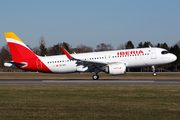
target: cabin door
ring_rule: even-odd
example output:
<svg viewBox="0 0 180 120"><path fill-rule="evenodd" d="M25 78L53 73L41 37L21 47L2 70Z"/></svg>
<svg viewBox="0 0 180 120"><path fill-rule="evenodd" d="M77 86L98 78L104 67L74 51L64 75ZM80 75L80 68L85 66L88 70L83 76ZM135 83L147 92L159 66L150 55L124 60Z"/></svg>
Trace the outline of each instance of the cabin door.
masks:
<svg viewBox="0 0 180 120"><path fill-rule="evenodd" d="M156 53L155 49L151 49L151 59L156 59Z"/></svg>

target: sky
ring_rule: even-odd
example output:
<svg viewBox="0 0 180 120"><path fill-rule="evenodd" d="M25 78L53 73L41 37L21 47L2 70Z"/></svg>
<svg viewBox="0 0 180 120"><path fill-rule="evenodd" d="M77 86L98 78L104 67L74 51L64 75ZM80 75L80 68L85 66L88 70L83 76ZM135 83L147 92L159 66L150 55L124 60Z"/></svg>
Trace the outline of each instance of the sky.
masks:
<svg viewBox="0 0 180 120"><path fill-rule="evenodd" d="M46 42L46 47L51 47L59 43L65 42L69 43L73 48L81 44L95 48L99 44L103 43L112 45L116 49L120 44L124 44L130 40L131 40L136 48L140 42L150 41L152 44L157 45L157 43L167 43L169 47L177 43L180 39L180 0L0 0L0 48L5 45L6 45L6 41L4 35L5 32L14 32L23 42L31 47L31 48L39 46L39 41L42 36Z"/></svg>

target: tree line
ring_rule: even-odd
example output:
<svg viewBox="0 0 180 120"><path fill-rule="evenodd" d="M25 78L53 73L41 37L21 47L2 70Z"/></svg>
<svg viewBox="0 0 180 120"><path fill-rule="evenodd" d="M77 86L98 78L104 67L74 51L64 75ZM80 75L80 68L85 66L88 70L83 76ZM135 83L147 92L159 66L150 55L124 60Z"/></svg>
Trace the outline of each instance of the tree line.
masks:
<svg viewBox="0 0 180 120"><path fill-rule="evenodd" d="M92 47L81 44L74 48L68 43L65 42L59 43L50 47L46 47L46 43L43 37L41 37L39 41L39 46L37 46L33 48L27 45L34 53L40 56L60 55L64 54L63 50L62 52L62 47L64 47L68 52L73 53L81 53L92 52L105 51L116 50L127 49L131 49L135 48L135 47L131 40L130 40L124 44L120 44L116 49L110 44L100 43L102 44L97 45L95 49L92 48ZM176 45L170 46L169 46L165 43L158 43L157 45L153 45L150 41L145 41L147 42L140 42L136 48L143 48L151 46L152 47L158 47L163 48L167 50L171 53L175 54L177 56L177 60L174 62L169 64L158 66L156 66L156 70L162 72L168 72L172 71L174 72L178 72L180 67L180 41L175 44ZM13 71L21 71L19 70L15 70L11 68L8 68L4 67L4 62L7 61L11 61L12 59L8 46L7 44L0 49L0 72ZM134 68L128 69L128 71L137 72L148 72L152 71L151 68L152 67L145 67L143 68Z"/></svg>

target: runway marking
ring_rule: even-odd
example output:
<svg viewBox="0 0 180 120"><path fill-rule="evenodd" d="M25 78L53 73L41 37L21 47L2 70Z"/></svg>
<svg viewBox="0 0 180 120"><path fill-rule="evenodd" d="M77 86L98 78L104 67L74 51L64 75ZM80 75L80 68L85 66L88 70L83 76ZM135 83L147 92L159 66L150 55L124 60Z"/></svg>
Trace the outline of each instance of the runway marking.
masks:
<svg viewBox="0 0 180 120"><path fill-rule="evenodd" d="M109 83L110 82L110 83L114 82L127 83L134 83L138 82L136 83L143 82L144 83L149 82L147 83L156 82L154 80L150 81L127 81L129 80L125 81L93 81L94 80L90 81L72 81L74 80L70 81L66 81L54 80L42 80L42 82L58 82L67 83L65 82L69 83L73 82L71 83L76 82L81 83L85 82L89 83L87 82L97 83L95 82L100 82L105 83L103 82Z"/></svg>

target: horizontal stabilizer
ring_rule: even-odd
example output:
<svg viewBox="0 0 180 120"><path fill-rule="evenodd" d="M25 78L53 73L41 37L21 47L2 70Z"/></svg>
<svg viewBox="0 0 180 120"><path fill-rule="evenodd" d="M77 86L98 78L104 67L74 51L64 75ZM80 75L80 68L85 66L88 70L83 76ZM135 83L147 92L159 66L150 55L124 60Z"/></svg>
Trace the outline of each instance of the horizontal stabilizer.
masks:
<svg viewBox="0 0 180 120"><path fill-rule="evenodd" d="M18 69L18 67L24 67L27 66L27 63L17 63L17 62L8 61L4 63L4 65L5 67L11 67L12 68ZM19 66L17 67L17 66Z"/></svg>

